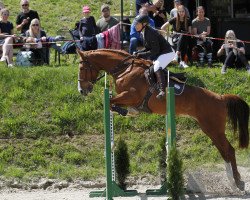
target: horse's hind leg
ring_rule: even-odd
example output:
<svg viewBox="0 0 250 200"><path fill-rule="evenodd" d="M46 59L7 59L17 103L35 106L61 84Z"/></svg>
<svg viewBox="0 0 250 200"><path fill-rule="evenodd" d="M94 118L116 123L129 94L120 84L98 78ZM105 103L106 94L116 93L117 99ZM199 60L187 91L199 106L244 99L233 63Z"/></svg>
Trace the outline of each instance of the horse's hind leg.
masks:
<svg viewBox="0 0 250 200"><path fill-rule="evenodd" d="M225 134L225 127L224 129L223 124L225 125L221 119L220 122L222 123L217 124L218 120L217 122L216 117L215 117L211 120L215 120L216 121L210 121L210 124L207 124L207 120L200 120L198 121L202 129L209 137L213 142L214 145L216 146L224 160L228 165L231 165L231 170L229 170L233 172L233 177L238 188L242 190L242 183L240 180L240 175L238 171L236 161L235 154L235 150L229 142ZM218 126L211 126L212 122ZM217 127L212 130L212 128L210 127Z"/></svg>
<svg viewBox="0 0 250 200"><path fill-rule="evenodd" d="M230 180L234 179L236 185L240 190L244 190L244 182L241 181L240 173L238 171L237 167L235 154L235 150L229 142L224 134L214 140L213 141L215 145L219 151L226 163L226 169L227 175L229 179Z"/></svg>

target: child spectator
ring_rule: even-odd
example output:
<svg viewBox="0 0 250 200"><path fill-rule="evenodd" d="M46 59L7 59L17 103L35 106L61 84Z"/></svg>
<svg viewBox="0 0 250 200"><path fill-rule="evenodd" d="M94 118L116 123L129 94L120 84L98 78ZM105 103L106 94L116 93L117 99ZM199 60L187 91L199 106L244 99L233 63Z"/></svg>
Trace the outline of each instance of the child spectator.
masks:
<svg viewBox="0 0 250 200"><path fill-rule="evenodd" d="M90 6L83 6L82 10L83 16L83 17L80 21L79 28L79 32L81 43L81 50L92 50L97 49L97 41L95 35L98 34L98 29L96 25L95 18L92 16L90 16L91 11L89 7Z"/></svg>
<svg viewBox="0 0 250 200"><path fill-rule="evenodd" d="M7 62L8 66L9 67L13 67L13 44L15 36L13 34L13 28L14 28L12 23L8 21L9 15L9 10L4 8L0 10L1 15L0 28L0 43L2 46L2 56L0 61L5 62Z"/></svg>
<svg viewBox="0 0 250 200"><path fill-rule="evenodd" d="M39 17L37 11L29 9L29 0L21 0L20 4L22 8L22 12L19 13L16 19L16 28L19 32L20 30L22 34L25 35L25 33L29 28L31 21L36 18L37 19L39 20Z"/></svg>
<svg viewBox="0 0 250 200"><path fill-rule="evenodd" d="M93 16L90 16L91 11L89 7L90 6L83 6L82 13L83 13L83 17L80 21L79 27L79 31L80 39L82 40L85 38L83 37L88 37L95 36L98 32L98 28L97 28L95 20Z"/></svg>
<svg viewBox="0 0 250 200"><path fill-rule="evenodd" d="M250 74L250 66L246 58L245 53L245 48L243 42L237 39L235 34L233 30L228 30L225 35L225 41L224 43L218 51L216 56L220 56L224 54L226 55L226 58L221 70L221 74L225 74L228 67L232 67L235 65L236 68L242 68L243 66L246 67L248 74Z"/></svg>
<svg viewBox="0 0 250 200"><path fill-rule="evenodd" d="M97 23L98 31L101 32L105 31L117 24L119 23L117 19L111 16L110 15L110 7L106 4L105 4L101 6L102 18L97 21Z"/></svg>

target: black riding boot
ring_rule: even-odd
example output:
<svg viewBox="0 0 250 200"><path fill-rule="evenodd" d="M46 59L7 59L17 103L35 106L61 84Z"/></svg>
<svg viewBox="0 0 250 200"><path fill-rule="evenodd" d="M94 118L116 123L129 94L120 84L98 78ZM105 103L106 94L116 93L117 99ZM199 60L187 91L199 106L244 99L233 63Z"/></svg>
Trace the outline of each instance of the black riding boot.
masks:
<svg viewBox="0 0 250 200"><path fill-rule="evenodd" d="M165 88L166 88L164 73L161 68L159 70L155 72L157 79L157 81L159 85L159 93L156 97L158 98L156 99L161 99L165 97L166 93L165 95Z"/></svg>

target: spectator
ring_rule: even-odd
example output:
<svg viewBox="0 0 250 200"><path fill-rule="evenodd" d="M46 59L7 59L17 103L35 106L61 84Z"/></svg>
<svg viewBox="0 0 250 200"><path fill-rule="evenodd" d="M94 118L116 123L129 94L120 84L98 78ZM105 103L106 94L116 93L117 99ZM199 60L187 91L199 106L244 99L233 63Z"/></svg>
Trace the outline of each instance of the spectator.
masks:
<svg viewBox="0 0 250 200"><path fill-rule="evenodd" d="M20 30L22 34L25 35L25 32L29 29L31 21L36 18L37 19L39 20L39 17L37 11L29 9L29 0L21 0L20 4L22 8L22 12L19 13L16 19L16 28L19 32Z"/></svg>
<svg viewBox="0 0 250 200"><path fill-rule="evenodd" d="M25 33L25 35L27 38L26 42L34 43L38 43L36 44L32 44L30 49L34 54L34 56L36 63L33 64L45 64L43 63L49 64L49 52L48 48L43 48L42 43L40 42L45 42L47 38L46 35L45 31L41 30L41 28L39 20L35 18L31 21L29 29Z"/></svg>
<svg viewBox="0 0 250 200"><path fill-rule="evenodd" d="M182 1L180 0L174 0L174 7L170 12L170 18L177 17L178 7L178 6L182 5ZM185 6L185 11L187 15L188 18L190 18L190 14L187 8Z"/></svg>
<svg viewBox="0 0 250 200"><path fill-rule="evenodd" d="M143 36L145 48L135 53L136 56L140 58L149 59L153 61L154 67L154 72L156 76L158 84L159 84L159 92L156 98L161 99L165 98L165 95L166 83L163 70L172 60L175 54L172 50L171 46L159 32L148 25L149 21L149 17L145 15L135 17L136 29L139 32L143 32Z"/></svg>
<svg viewBox="0 0 250 200"><path fill-rule="evenodd" d="M139 15L139 10L143 7L145 7L148 11L149 12L153 11L154 9L155 11L155 6L150 3L150 0L136 0L136 15Z"/></svg>
<svg viewBox="0 0 250 200"><path fill-rule="evenodd" d="M162 25L166 22L167 18L166 12L164 6L164 0L154 0L154 4L155 8L153 16L154 24L155 22L155 27L159 29Z"/></svg>
<svg viewBox="0 0 250 200"><path fill-rule="evenodd" d="M172 18L161 27L162 30L166 30L166 27L172 25L174 31L180 33L191 33L191 22L187 16L187 14L184 6L182 5L181 4L178 8L178 12L177 17ZM176 54L174 60L175 62L179 62L179 57L181 58L180 65L182 67L187 68L188 66L185 61L185 56L187 53L188 45L190 37L186 35L180 35L177 44Z"/></svg>
<svg viewBox="0 0 250 200"><path fill-rule="evenodd" d="M9 15L9 10L4 8L0 10L1 15L0 28L0 42L2 49L2 56L0 61L5 62L7 62L8 66L9 67L13 67L13 44L15 37L15 35L13 35L13 30L14 28L12 23L8 21Z"/></svg>
<svg viewBox="0 0 250 200"><path fill-rule="evenodd" d="M225 35L225 39L224 43L218 51L216 56L220 56L224 54L226 55L226 58L221 70L221 74L225 74L228 67L232 67L235 65L236 68L242 68L243 66L246 67L248 74L250 74L250 66L246 58L245 54L245 50L244 43L236 38L236 36L233 30L228 30Z"/></svg>
<svg viewBox="0 0 250 200"><path fill-rule="evenodd" d="M198 38L196 42L196 44L198 47L198 52L199 50L198 57L199 55L199 60L198 64L201 66L205 65L204 64L204 61L205 53L207 58L209 68L210 67L212 67L212 41L209 39L207 39L207 36L209 36L211 31L211 24L209 19L205 17L205 11L203 7L201 6L200 5L197 9L197 16L192 22L192 34L196 35Z"/></svg>
<svg viewBox="0 0 250 200"><path fill-rule="evenodd" d="M135 20L134 20L131 26L130 33L130 40L129 53L132 54L134 53L132 52L136 52L138 46L143 44L143 40L141 35L140 33L136 31L135 25ZM144 7L142 7L139 12L139 15L137 16L147 15L148 17L148 10ZM149 18L149 25L154 28L155 26L153 19Z"/></svg>
<svg viewBox="0 0 250 200"><path fill-rule="evenodd" d="M95 20L93 16L90 16L91 11L89 6L83 6L82 13L83 11L83 17L80 21L79 27L79 31L80 39L82 40L85 38L83 37L88 37L95 36L98 32L98 28L97 28Z"/></svg>
<svg viewBox="0 0 250 200"><path fill-rule="evenodd" d="M95 20L93 16L90 16L91 11L89 7L90 6L83 6L82 13L83 11L83 17L80 21L79 27L80 43L81 50L92 50L97 48L97 41L95 35L98 34L98 28L97 28Z"/></svg>
<svg viewBox="0 0 250 200"><path fill-rule="evenodd" d="M111 16L110 15L110 7L106 4L105 4L101 6L102 18L98 20L96 24L99 30L99 32L102 32L107 30L113 26L119 23L117 19Z"/></svg>

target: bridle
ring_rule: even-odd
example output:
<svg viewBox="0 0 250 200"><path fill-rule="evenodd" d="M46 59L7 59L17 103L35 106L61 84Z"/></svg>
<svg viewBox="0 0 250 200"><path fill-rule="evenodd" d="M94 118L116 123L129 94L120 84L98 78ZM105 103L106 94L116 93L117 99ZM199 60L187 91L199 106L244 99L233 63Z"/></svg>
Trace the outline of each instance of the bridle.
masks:
<svg viewBox="0 0 250 200"><path fill-rule="evenodd" d="M83 60L78 63L81 64L85 64L86 67L82 68L79 69L82 70L89 70L91 72L90 76L91 74L91 79L92 77L92 72L93 70L97 72L98 74L98 70L94 68L90 62L88 60L86 55ZM89 80L89 83L90 81L93 85L94 84L98 81L103 77L105 76L103 74L100 78L99 76L96 80ZM78 81L81 82L85 82L85 81L84 79L80 79L80 73L79 76Z"/></svg>
<svg viewBox="0 0 250 200"><path fill-rule="evenodd" d="M119 63L117 65L112 71L107 74L112 74L110 75L115 76L117 75L126 69L129 64L132 64L133 67L134 61L136 57L135 55L130 55L124 59ZM82 70L89 70L91 73L93 69L95 71L98 73L98 70L94 68L92 64L89 61L87 55L85 55L83 60L78 63L81 64L85 64L86 67L82 68L79 69ZM94 84L105 76L105 74L101 75L101 76L94 80L88 80L93 84ZM84 82L87 80L81 79L80 78L80 73L79 76L78 81L80 82ZM130 63L125 62L129 60L133 58L132 62ZM90 73L91 77L92 77L92 72L91 75Z"/></svg>

